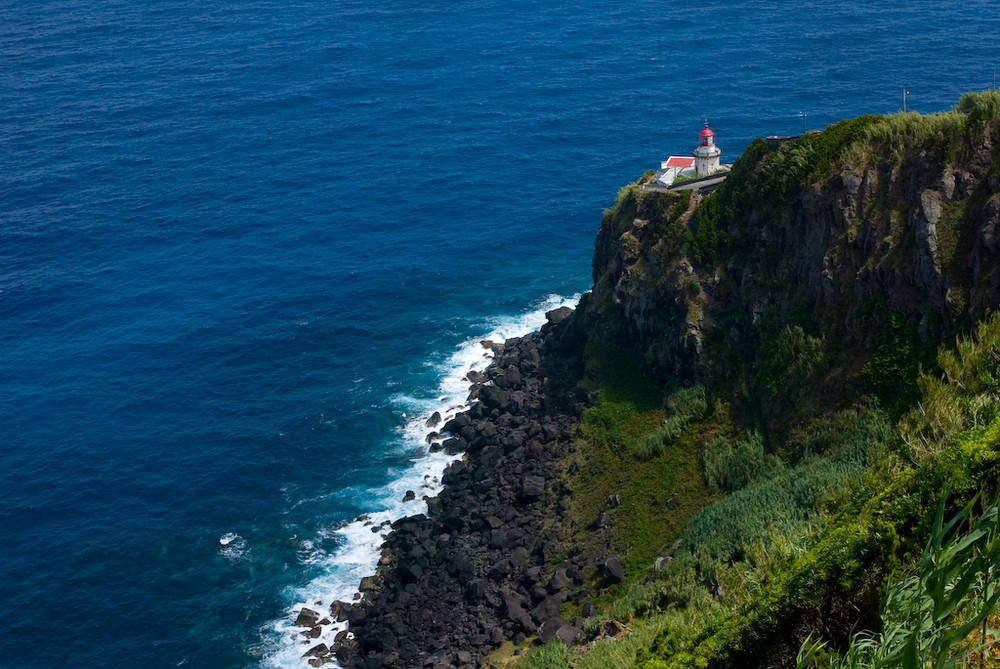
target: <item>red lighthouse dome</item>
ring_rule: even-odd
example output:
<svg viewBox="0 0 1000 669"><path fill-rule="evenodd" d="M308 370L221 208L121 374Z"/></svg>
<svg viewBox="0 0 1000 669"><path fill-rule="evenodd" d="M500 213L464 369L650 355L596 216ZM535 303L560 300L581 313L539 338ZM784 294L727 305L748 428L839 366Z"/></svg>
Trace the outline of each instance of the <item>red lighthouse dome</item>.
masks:
<svg viewBox="0 0 1000 669"><path fill-rule="evenodd" d="M710 129L706 123L704 128L699 134L699 146L712 146L714 143L714 132Z"/></svg>

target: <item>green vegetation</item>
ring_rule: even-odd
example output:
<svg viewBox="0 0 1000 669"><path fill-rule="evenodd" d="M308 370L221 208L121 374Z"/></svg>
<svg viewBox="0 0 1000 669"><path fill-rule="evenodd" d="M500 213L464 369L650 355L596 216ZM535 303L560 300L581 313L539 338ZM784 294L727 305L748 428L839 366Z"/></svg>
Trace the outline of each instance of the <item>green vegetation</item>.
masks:
<svg viewBox="0 0 1000 669"><path fill-rule="evenodd" d="M1000 478L1000 316L990 314L980 295L994 293L1000 269L973 270L968 253L981 246L988 205L1000 212L995 187L1000 141L1000 92L965 95L953 112L929 117L905 114L847 120L771 149L762 139L751 143L722 187L691 209L691 196L653 193L628 185L605 215L602 230L608 264L619 263L582 306L591 317L583 388L595 398L566 457L562 482L571 500L562 522L569 550L619 555L626 570L625 582L608 587L595 567L583 575L596 611L584 624L592 644L567 650L558 645L531 648L517 667L703 669L741 667L897 668L1000 667L996 639L1000 533L996 500ZM851 278L827 293L782 266L782 239L796 229L803 200L824 197L849 204L814 234L843 237L810 277L843 262ZM946 297L923 296L908 272L919 244L913 228L935 207L937 254L924 270L945 273ZM703 347L693 372L681 364L689 351L674 340L698 327ZM617 620L631 628L621 639L594 639L600 620ZM951 178L955 197L924 205L921 195ZM883 280L845 297L869 273ZM579 603L563 610L568 620L580 614ZM677 321L681 333L651 324ZM686 369L684 379L660 372Z"/></svg>
<svg viewBox="0 0 1000 669"><path fill-rule="evenodd" d="M733 232L745 232L752 219L779 217L783 207L802 194L807 186L824 183L844 168L857 174L869 169L886 177L896 168L943 166L950 161L962 161L981 146L986 135L1000 133L1000 91L965 94L953 112L925 116L915 113L880 116L867 115L833 124L821 132L803 135L772 151L762 139L753 141L733 166L732 174L712 196L699 203L694 216L696 223L694 257L702 265L715 265L733 251L740 251L731 238ZM945 225L938 229L939 238L945 240L943 258L946 262L959 238L953 232L965 212L953 210L947 213ZM887 217L901 203L893 196L880 200L868 216Z"/></svg>
<svg viewBox="0 0 1000 669"><path fill-rule="evenodd" d="M544 646L532 650L517 666L523 669L561 669L567 666L568 658L567 647L561 642L554 639Z"/></svg>
<svg viewBox="0 0 1000 669"><path fill-rule="evenodd" d="M718 263L731 248L729 227L745 228L753 211L766 216L771 215L802 191L803 186L817 181L839 162L854 143L864 136L867 128L877 121L879 117L864 116L835 124L820 133L804 135L772 152L763 139L754 140L734 164L731 175L710 198L703 199L696 209L695 259L704 266Z"/></svg>
<svg viewBox="0 0 1000 669"><path fill-rule="evenodd" d="M707 175L699 175L694 173L686 174L678 174L671 185L675 185L686 182L701 179L706 179L710 177L725 173L729 171L729 168L722 167Z"/></svg>
<svg viewBox="0 0 1000 669"><path fill-rule="evenodd" d="M603 512L612 522L611 543L630 576L642 574L678 534L688 518L712 498L699 473L698 442L685 434L685 427L696 421L703 426L713 424L707 412L703 388L683 389L670 393L650 382L643 374L636 357L618 348L591 342L588 346L585 386L597 389L597 401L585 411L579 443L571 462L565 467L578 473L569 476L567 484L572 492L569 519L581 541ZM643 443L658 433L657 455L643 453Z"/></svg>
<svg viewBox="0 0 1000 669"><path fill-rule="evenodd" d="M1000 318L992 318L981 326L975 336L940 350L943 377L920 376L919 387L934 390L921 396L921 406L931 407L924 434L940 434L935 448L910 448L901 436L926 413L921 407L911 410L894 430L876 407L847 410L815 423L798 448L804 454L795 466L767 457L756 433L732 441L715 438L703 456L706 472L719 488L736 491L693 515L669 564L655 579L616 602L608 611L625 618L679 609L704 623L697 628L664 626L648 645L636 652L634 666L650 668L760 666L779 656L790 662L807 631L833 649L851 639L859 620L875 628L878 614L875 604L887 578L908 572L932 528L941 489L955 491L949 509L967 505L978 493L994 494L1000 457L1000 418L987 421L972 409L989 405L998 397L988 361L1000 353ZM761 466L749 467L730 455L738 450ZM957 425L945 407L966 407ZM986 552L995 561L1000 555L993 548Z"/></svg>
<svg viewBox="0 0 1000 669"><path fill-rule="evenodd" d="M734 441L724 437L718 437L707 446L703 456L703 466L707 482L715 489L728 493L736 492L757 480L769 478L779 471L783 466L781 460L774 455L765 454L761 433L753 430L743 439Z"/></svg>
<svg viewBox="0 0 1000 669"><path fill-rule="evenodd" d="M677 390L666 402L668 415L654 431L644 434L634 449L635 456L641 460L650 460L662 454L665 448L671 444L693 420L703 418L708 408L705 398L705 388L698 386L693 388Z"/></svg>
<svg viewBox="0 0 1000 669"><path fill-rule="evenodd" d="M988 667L1000 663L1000 646L992 642L998 634L993 627L997 622L994 616L1000 595L1000 522L995 504L981 514L964 533L959 531L970 518L976 498L945 525L942 519L946 500L942 499L934 524L934 531L925 549L917 574L902 579L888 586L879 613L884 627L878 635L854 634L844 656L826 652L822 642L807 639L797 658L798 669L816 666L832 669L891 667L903 669L921 669L928 666L942 669L958 666Z"/></svg>
<svg viewBox="0 0 1000 669"><path fill-rule="evenodd" d="M920 394L917 382L921 367L928 370L935 369L936 364L934 347L925 342L921 342L914 328L906 325L901 317L893 313L889 318L888 327L884 328L877 348L861 370L861 377L864 390L875 397L892 417L897 418L919 400Z"/></svg>

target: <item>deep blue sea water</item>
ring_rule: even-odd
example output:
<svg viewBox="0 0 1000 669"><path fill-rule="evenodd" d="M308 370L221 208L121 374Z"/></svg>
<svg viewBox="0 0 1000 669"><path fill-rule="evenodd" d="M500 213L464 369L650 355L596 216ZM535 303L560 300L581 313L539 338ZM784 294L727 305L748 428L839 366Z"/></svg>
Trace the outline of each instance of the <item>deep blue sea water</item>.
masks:
<svg viewBox="0 0 1000 669"><path fill-rule="evenodd" d="M351 520L365 512L384 519L421 509L400 504L402 492L439 475L443 460L423 457L423 422L432 409L462 403L462 372L486 362L476 341L537 327L544 311L588 288L594 234L617 189L672 153L688 152L707 118L728 163L757 135L796 133L860 114L896 112L905 86L909 110L948 110L963 92L991 87L1000 56L1000 9L992 2L707 1L703 2L369 1L0 0L0 609L0 666L305 667L290 623L299 604L349 595L369 565L379 536Z"/></svg>

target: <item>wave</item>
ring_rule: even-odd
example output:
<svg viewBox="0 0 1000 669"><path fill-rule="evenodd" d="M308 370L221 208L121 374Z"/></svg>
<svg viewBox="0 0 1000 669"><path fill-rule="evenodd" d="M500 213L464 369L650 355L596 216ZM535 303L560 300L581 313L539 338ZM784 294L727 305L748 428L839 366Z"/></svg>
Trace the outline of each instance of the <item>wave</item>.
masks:
<svg viewBox="0 0 1000 669"><path fill-rule="evenodd" d="M417 390L411 394L401 393L392 398L393 404L405 419L404 426L384 445L388 451L415 455L406 466L390 472L391 480L385 486L368 490L365 497L371 501L370 510L345 526L330 531L339 547L330 552L317 549L302 557L318 574L306 584L286 590L287 609L282 617L269 623L261 632L265 642L261 666L270 669L301 669L307 666L303 653L316 644L332 645L336 636L347 629L347 624L334 621L327 615L333 601L350 602L360 598L359 586L363 577L375 574L382 544L392 522L404 517L428 512L425 498L435 497L440 491L443 473L449 464L462 456L432 451L429 445L443 438L437 433L449 419L468 408L467 397L470 389L469 372L485 370L494 355L485 341L498 343L510 338L524 336L545 324L545 313L563 306L574 307L580 298L578 294L570 297L551 295L521 314L497 317L484 324L483 334L463 342L439 363L431 363L436 368L437 387ZM294 624L304 606L316 611L329 623L319 625L319 636L304 637L305 628Z"/></svg>

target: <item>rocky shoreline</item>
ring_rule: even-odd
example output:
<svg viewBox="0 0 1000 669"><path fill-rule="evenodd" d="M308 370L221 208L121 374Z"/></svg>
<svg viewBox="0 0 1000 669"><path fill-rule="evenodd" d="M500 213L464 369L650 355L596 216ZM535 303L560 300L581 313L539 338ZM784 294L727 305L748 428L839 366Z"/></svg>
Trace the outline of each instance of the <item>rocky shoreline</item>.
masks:
<svg viewBox="0 0 1000 669"><path fill-rule="evenodd" d="M557 636L570 645L581 637L581 618L588 613L589 577L598 574L609 584L624 577L618 559L580 554L554 562L567 551L556 519L566 512L566 493L557 464L567 451L588 400L576 383L582 375L584 337L571 309L563 308L546 314L548 322L538 331L496 347L495 359L472 389L473 407L446 423L444 449L466 453L446 471L441 494L428 500L428 512L395 521L385 543L377 574L362 583L363 598L354 604L334 603L330 615L348 621L353 639L343 632L332 648L320 643L304 653L310 665L321 666L336 659L346 669L404 668L473 669L505 641L521 642L535 634L542 643ZM582 614L570 622L559 614L567 600ZM309 627L321 614L303 611L298 624Z"/></svg>

